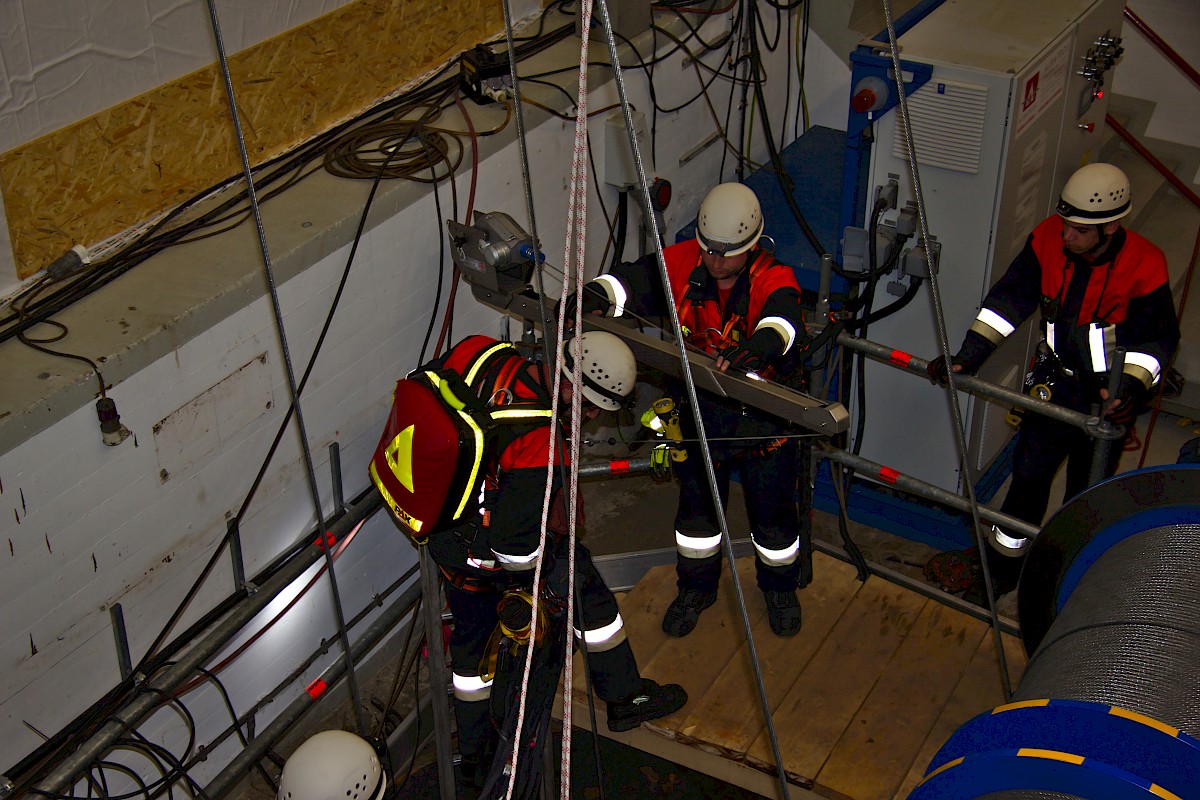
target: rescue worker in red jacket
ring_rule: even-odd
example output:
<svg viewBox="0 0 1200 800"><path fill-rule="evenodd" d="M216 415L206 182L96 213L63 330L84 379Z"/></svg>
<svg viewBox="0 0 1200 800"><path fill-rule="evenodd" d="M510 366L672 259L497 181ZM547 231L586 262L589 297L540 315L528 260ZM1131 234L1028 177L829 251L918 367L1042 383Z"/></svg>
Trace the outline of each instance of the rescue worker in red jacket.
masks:
<svg viewBox="0 0 1200 800"><path fill-rule="evenodd" d="M735 182L715 186L700 205L695 238L663 250L673 299L689 345L716 358L717 367L782 379L796 369L806 338L800 302L800 291L794 272L757 246L764 226L759 200L750 188ZM756 557L757 582L765 596L771 628L779 636L794 636L801 628L801 610L797 590L812 581L810 509L798 507L799 450L780 419L704 393L699 400L723 508L727 503L731 471L739 469ZM662 628L668 635L682 637L693 631L701 613L715 602L722 562L720 531L699 447L689 443L687 459L674 463L680 491L676 520L678 594L665 613ZM582 292L584 310L619 317L628 313L641 317L664 314L669 308L654 255L623 264L589 282ZM693 425L691 412L679 415L686 426ZM694 441L695 431L685 427L684 436Z"/></svg>
<svg viewBox="0 0 1200 800"><path fill-rule="evenodd" d="M443 572L445 591L454 621L450 642L454 702L464 781L478 787L488 772L497 735L488 712L492 680L482 675L481 660L498 621L497 607L509 589L531 587L537 562L550 441L557 432L547 417L503 439L464 524L429 536L430 554ZM609 730L622 731L674 712L686 704L686 692L676 684L662 685L641 677L613 595L603 581L586 548L579 544L576 550L576 583L583 619L574 623L576 642L587 652L591 679L597 695L606 701ZM462 376L478 398L490 404L549 410L554 376L544 365L527 361L511 346L483 336L470 336L451 349L437 364ZM636 387L636 361L628 346L614 334L597 331L582 334L583 383L581 399L586 420L619 408ZM554 471L548 545L557 568L548 579L556 596L566 598L567 512L558 469ZM570 363L564 364L560 407L571 408ZM558 463L565 462L561 443L556 449ZM567 360L571 362L571 342L563 345Z"/></svg>
<svg viewBox="0 0 1200 800"><path fill-rule="evenodd" d="M1103 404L1104 416L1125 428L1123 438L1112 442L1103 475L1113 476L1135 417L1166 369L1180 337L1165 258L1160 249L1119 222L1132 211L1129 179L1117 166L1097 162L1078 169L1065 184L1054 214L1038 224L1009 268L989 292L949 368L956 372L975 373L998 345L1036 311L1040 311L1043 338L1031 377L1053 403L1086 414ZM1040 526L1047 509L1052 480L1065 459L1067 466L1065 500L1087 488L1095 441L1079 428L1035 413L1024 413L1015 446L1012 481L1001 512ZM1027 541L995 530L996 544L1017 555L989 552L987 560L997 596L1015 590ZM937 555L926 567L926 576L944 582L965 563L978 564L978 554L966 551ZM1116 397L1108 397L1110 363L1117 345L1127 349ZM930 379L945 384L947 365L943 356L929 364ZM963 596L983 604L982 574Z"/></svg>

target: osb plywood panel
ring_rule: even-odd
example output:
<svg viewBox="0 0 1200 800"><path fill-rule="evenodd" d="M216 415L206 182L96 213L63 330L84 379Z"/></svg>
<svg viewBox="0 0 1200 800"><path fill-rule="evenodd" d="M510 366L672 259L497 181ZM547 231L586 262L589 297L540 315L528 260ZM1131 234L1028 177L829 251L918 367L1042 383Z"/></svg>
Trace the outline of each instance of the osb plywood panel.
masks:
<svg viewBox="0 0 1200 800"><path fill-rule="evenodd" d="M168 210L199 191L242 172L222 75L215 64L0 155L0 179L19 278L28 277L77 243L95 244ZM278 155L366 109L407 82L503 28L502 5L494 0L360 0L230 57L230 71L250 161L255 165ZM212 37L208 28L196 34Z"/></svg>

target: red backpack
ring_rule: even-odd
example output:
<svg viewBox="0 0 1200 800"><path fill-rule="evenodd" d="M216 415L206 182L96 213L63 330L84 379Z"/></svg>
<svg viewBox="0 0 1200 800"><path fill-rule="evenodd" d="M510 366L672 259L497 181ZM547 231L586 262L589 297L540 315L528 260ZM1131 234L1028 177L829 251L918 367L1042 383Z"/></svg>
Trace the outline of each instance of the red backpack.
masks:
<svg viewBox="0 0 1200 800"><path fill-rule="evenodd" d="M510 344L473 336L480 348L460 374L435 362L413 372L397 382L388 419L369 468L370 477L392 513L415 543L424 545L430 534L459 524L501 443L550 420L550 408L540 401L490 405L496 395L514 396L509 386L525 361Z"/></svg>

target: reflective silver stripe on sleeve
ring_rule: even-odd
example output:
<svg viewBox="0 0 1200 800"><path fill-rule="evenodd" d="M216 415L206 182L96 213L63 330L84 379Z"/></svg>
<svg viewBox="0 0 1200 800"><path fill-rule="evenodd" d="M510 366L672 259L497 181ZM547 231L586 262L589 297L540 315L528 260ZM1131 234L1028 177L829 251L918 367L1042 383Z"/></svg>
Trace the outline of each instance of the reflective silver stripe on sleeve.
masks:
<svg viewBox="0 0 1200 800"><path fill-rule="evenodd" d="M490 696L492 681L486 681L479 676L461 675L455 672L452 676L453 692L457 699L467 702L487 700Z"/></svg>
<svg viewBox="0 0 1200 800"><path fill-rule="evenodd" d="M628 299L626 289L620 280L611 275L599 275L591 282L601 284L612 305L611 314L614 318L623 316Z"/></svg>
<svg viewBox="0 0 1200 800"><path fill-rule="evenodd" d="M985 307L980 309L977 315L976 320L997 332L1001 337L1006 338L1014 332L1015 327L999 314Z"/></svg>
<svg viewBox="0 0 1200 800"><path fill-rule="evenodd" d="M1161 376L1161 364L1157 359L1146 353L1135 351L1130 351L1126 354L1125 363L1125 371L1138 376L1130 367L1138 368L1149 373L1149 387L1157 383Z"/></svg>
<svg viewBox="0 0 1200 800"><path fill-rule="evenodd" d="M798 536L795 541L786 548L774 550L763 547L755 541L754 546L761 561L767 566L786 566L794 563L798 555L800 543Z"/></svg>
<svg viewBox="0 0 1200 800"><path fill-rule="evenodd" d="M1093 323L1088 326L1088 342L1089 356L1091 360L1091 368L1093 372L1104 372L1108 370L1108 364L1105 343L1104 329Z"/></svg>
<svg viewBox="0 0 1200 800"><path fill-rule="evenodd" d="M494 555L503 568L508 570L521 571L528 569L536 560L540 553L540 548L531 553L522 555L516 555L504 554L497 551L493 550Z"/></svg>
<svg viewBox="0 0 1200 800"><path fill-rule="evenodd" d="M612 649L627 640L621 617L618 613L615 619L610 623L601 627L581 632L578 628L575 628L575 635L577 639L581 639L584 647L589 652L604 652Z"/></svg>
<svg viewBox="0 0 1200 800"><path fill-rule="evenodd" d="M1051 322L1046 322L1046 331L1045 336L1047 344L1052 352L1057 352L1056 341L1055 335L1056 331L1055 323Z"/></svg>
<svg viewBox="0 0 1200 800"><path fill-rule="evenodd" d="M777 316L769 316L762 319L755 328L754 334L763 329L769 329L775 331L780 337L784 343L784 347L781 355L786 353L790 350L796 339L796 329L787 319Z"/></svg>
<svg viewBox="0 0 1200 800"><path fill-rule="evenodd" d="M711 556L718 552L721 541L721 534L700 537L688 535L676 530L676 543L678 552L686 558L703 558Z"/></svg>

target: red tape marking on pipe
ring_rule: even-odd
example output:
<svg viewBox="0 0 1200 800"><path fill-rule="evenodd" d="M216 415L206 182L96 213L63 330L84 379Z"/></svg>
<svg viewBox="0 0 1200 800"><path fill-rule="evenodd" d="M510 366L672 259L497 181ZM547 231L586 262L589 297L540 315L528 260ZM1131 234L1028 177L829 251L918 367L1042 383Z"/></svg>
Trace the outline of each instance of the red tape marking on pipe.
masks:
<svg viewBox="0 0 1200 800"><path fill-rule="evenodd" d="M895 484L899 475L898 471L889 467L881 467L879 474L880 478L890 483Z"/></svg>
<svg viewBox="0 0 1200 800"><path fill-rule="evenodd" d="M909 366L912 357L911 354L898 350L892 350L889 356L889 360L893 363L906 368Z"/></svg>
<svg viewBox="0 0 1200 800"><path fill-rule="evenodd" d="M610 474L622 474L630 472L630 461L623 459L610 462Z"/></svg>
<svg viewBox="0 0 1200 800"><path fill-rule="evenodd" d="M306 687L306 691L312 699L316 700L327 690L328 686L324 680L318 678Z"/></svg>

